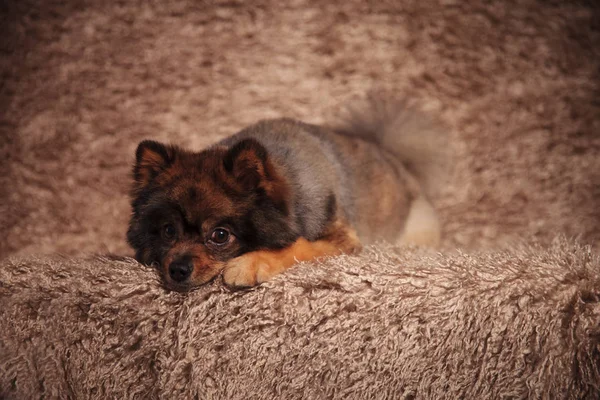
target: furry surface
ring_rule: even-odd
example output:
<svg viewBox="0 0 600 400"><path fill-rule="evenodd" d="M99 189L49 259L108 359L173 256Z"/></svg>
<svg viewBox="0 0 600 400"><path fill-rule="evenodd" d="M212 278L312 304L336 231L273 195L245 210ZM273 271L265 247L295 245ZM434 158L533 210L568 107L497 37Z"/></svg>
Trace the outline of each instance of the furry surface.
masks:
<svg viewBox="0 0 600 400"><path fill-rule="evenodd" d="M132 254L124 239L130 210L127 195L135 147L142 138L170 142L198 150L262 118L287 116L315 123L327 122L350 97L379 85L417 99L449 125L458 156L449 188L434 199L444 225L443 243L449 248L490 248L533 237L548 246L557 233L580 237L582 242L600 246L600 83L600 10L594 1L441 1L363 2L296 1L210 2L179 0L164 2L129 2L8 0L0 8L0 256L28 257L0 261L0 397L27 398L46 393L47 397L102 398L242 397L254 392L257 398L384 396L388 391L401 398L555 398L598 398L598 286L598 259L582 248L567 245L474 255L430 256L382 246L358 257L345 257L316 266L296 267L280 278L250 292L230 293L215 283L188 295L164 292L152 272L128 260L34 258L31 254L106 252Z"/></svg>
<svg viewBox="0 0 600 400"><path fill-rule="evenodd" d="M163 291L153 271L129 259L89 258L85 259L35 258L9 260L0 267L0 393L6 398L151 398L297 399L336 398L477 399L532 398L597 399L600 394L600 259L588 249L560 241L548 250L533 248L473 255L435 255L403 248L385 247L368 248L362 256L346 256L325 260L321 265L301 264L257 289L232 293L216 282L187 295Z"/></svg>
<svg viewBox="0 0 600 400"><path fill-rule="evenodd" d="M143 139L154 139L198 150L262 118L289 117L316 123L328 122L349 99L377 85L417 100L447 123L457 150L455 172L447 190L434 200L444 223L443 239L448 247L481 248L533 238L548 244L556 234L579 235L585 243L600 244L600 111L599 93L600 49L599 8L595 1L510 0L489 2L436 0L384 2L304 0L289 2L261 0L251 2L178 0L166 2L130 1L126 2L9 0L0 9L0 81L0 256L59 252L67 255L106 251L132 255L124 239L130 212L127 195L136 144Z"/></svg>

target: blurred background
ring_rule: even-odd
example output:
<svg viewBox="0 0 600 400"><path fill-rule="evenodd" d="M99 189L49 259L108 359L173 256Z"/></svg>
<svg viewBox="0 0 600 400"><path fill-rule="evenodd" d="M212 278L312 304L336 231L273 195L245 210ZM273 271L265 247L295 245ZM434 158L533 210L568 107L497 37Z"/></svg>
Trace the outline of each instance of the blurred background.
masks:
<svg viewBox="0 0 600 400"><path fill-rule="evenodd" d="M196 1L4 0L0 9L0 257L57 252L66 255L94 252L132 253L124 239L130 213L128 194L134 151L139 140L150 138L198 150L262 118L285 116L316 123L328 121L345 102L376 86L415 99L448 125L457 153L451 182L435 201L444 222L444 245L449 248L482 249L509 245L519 241L548 243L560 233L600 247L600 11L597 1L475 0L343 1L310 0Z"/></svg>

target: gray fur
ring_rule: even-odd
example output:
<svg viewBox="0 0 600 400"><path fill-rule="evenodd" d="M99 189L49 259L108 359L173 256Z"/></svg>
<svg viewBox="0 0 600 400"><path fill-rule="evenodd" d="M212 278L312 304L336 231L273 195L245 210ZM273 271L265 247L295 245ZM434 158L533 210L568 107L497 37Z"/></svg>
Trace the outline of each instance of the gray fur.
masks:
<svg viewBox="0 0 600 400"><path fill-rule="evenodd" d="M253 138L257 140L267 149L268 153L287 180L292 186L292 206L293 222L303 237L312 240L318 239L327 221L326 211L328 197L333 193L345 206L341 213L352 212L351 202L345 188L348 184L346 173L330 142L326 140L318 127L289 119L284 118L273 120L263 120L222 141L217 145L224 145L228 147L246 138Z"/></svg>
<svg viewBox="0 0 600 400"><path fill-rule="evenodd" d="M356 229L361 242L368 243L383 239L393 242L400 238L413 199L419 196L422 188L409 171L409 167L414 169L425 185L433 185L433 169L427 163L432 163L430 146L436 145L413 139L422 134L424 138L434 134L432 125L421 124L420 114L411 115L412 110L396 109L397 103L387 103L384 98L365 105L365 109L355 114L350 126L343 130L335 130L288 119L264 120L243 130L237 134L218 143L228 147L246 138L254 138L264 145L270 156L293 187L292 214L292 225L297 228L301 235L311 240L318 239L329 220L326 211L329 196L335 196L337 208L336 216L349 222ZM382 210L386 206L392 217L379 221L371 210ZM394 204L383 204L391 198ZM391 135L400 130L403 135ZM396 110L397 114L392 115L392 110Z"/></svg>

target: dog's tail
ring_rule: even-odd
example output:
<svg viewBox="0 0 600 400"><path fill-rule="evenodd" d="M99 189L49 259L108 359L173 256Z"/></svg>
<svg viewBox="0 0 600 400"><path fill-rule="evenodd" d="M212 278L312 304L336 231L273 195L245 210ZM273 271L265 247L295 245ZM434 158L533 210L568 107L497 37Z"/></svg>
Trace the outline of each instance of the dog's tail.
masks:
<svg viewBox="0 0 600 400"><path fill-rule="evenodd" d="M416 106L405 99L398 99L386 94L371 92L366 98L351 104L347 107L345 115L334 128L339 132L349 136L359 137L366 141L373 142L390 152L402 162L410 173L418 180L425 194L429 198L436 195L448 179L451 161L450 143L447 131L441 123L418 110Z"/></svg>

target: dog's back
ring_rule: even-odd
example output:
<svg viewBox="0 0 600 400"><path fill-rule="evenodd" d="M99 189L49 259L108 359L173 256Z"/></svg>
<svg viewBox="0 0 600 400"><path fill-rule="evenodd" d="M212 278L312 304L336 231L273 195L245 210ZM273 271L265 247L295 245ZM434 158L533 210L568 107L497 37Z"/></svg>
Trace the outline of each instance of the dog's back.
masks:
<svg viewBox="0 0 600 400"><path fill-rule="evenodd" d="M404 107L399 103L372 98L351 114L346 124L333 128L317 126L288 119L264 120L219 143L226 146L249 137L259 140L266 148L273 159L285 172L293 186L295 223L302 235L312 241L318 237L329 214L340 216L355 228L362 243L371 243L377 240L398 241L417 244L437 245L440 237L440 225L436 214L428 199L428 193L436 188L436 181L442 172L439 166L442 151L438 142L444 137L423 115Z"/></svg>

